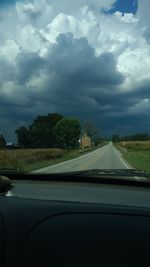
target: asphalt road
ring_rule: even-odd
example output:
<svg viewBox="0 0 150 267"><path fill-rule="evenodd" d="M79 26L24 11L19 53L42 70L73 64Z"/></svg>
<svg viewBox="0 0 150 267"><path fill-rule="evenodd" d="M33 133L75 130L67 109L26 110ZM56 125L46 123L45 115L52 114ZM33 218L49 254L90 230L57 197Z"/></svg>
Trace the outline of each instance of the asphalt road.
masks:
<svg viewBox="0 0 150 267"><path fill-rule="evenodd" d="M94 169L129 169L130 167L128 163L123 159L121 154L113 145L111 141L109 144L102 147L94 151L84 155L72 160L67 161L44 168L34 171L32 172L35 173L54 173L67 172L78 171Z"/></svg>

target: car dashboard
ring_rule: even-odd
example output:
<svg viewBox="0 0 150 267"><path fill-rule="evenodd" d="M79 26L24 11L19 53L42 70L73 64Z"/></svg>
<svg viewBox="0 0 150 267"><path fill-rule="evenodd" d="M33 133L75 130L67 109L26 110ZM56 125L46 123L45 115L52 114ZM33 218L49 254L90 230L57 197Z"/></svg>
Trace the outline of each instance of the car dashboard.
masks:
<svg viewBox="0 0 150 267"><path fill-rule="evenodd" d="M59 266L123 266L150 266L149 252L150 232L150 188L127 185L114 185L113 182L108 184L92 183L88 183L57 181L32 181L27 180L21 181L13 178L13 197L8 197L2 196L0 203L0 232L1 236L0 241L0 266L9 267L27 267L34 266L38 267Z"/></svg>

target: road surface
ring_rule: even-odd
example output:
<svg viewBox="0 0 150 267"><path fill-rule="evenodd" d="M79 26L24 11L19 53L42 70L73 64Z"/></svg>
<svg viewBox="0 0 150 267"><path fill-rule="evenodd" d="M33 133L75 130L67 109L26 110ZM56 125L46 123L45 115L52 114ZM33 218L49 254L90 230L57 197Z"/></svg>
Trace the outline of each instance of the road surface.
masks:
<svg viewBox="0 0 150 267"><path fill-rule="evenodd" d="M34 171L32 172L35 173L54 173L67 172L78 171L94 169L127 169L131 168L127 162L123 159L121 154L113 145L111 141L109 144L102 147L96 150L72 160L67 161L57 164L44 168Z"/></svg>

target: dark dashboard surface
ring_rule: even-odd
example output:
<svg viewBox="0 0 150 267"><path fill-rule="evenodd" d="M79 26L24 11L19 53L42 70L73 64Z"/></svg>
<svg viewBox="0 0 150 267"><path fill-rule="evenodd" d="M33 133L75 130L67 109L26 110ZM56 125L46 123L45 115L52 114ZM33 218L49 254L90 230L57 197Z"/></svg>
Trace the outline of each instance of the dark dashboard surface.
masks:
<svg viewBox="0 0 150 267"><path fill-rule="evenodd" d="M0 206L0 212L2 219L0 222L0 230L1 236L4 235L3 239L0 239L0 246L2 246L1 255L2 266L7 267L35 267L62 266L66 267L75 266L133 266L150 266L149 252L150 232L150 209L133 208L109 205L92 204L55 201L34 200L18 198L5 197L1 197Z"/></svg>
<svg viewBox="0 0 150 267"><path fill-rule="evenodd" d="M122 267L133 266L150 266L149 250L150 236L150 188L134 186L108 184L88 183L53 181L25 181L13 180L13 197L0 196L0 266L5 267L38 267L61 266L68 267L73 266L109 266Z"/></svg>
<svg viewBox="0 0 150 267"><path fill-rule="evenodd" d="M117 185L111 184L98 184L76 182L46 181L18 181L14 180L13 183L14 187L12 191L14 195L19 197L33 199L53 200L62 201L88 203L108 204L113 205L122 205L129 206L150 208L150 188L142 187Z"/></svg>

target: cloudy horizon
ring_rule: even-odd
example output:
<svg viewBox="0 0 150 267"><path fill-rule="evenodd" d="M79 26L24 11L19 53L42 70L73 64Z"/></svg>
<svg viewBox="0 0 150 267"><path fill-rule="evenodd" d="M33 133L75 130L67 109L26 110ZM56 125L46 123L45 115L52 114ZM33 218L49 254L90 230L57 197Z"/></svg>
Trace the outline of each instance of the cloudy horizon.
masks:
<svg viewBox="0 0 150 267"><path fill-rule="evenodd" d="M150 132L149 116L150 112L150 26L149 12L150 4L149 0L103 0L74 0L70 1L64 0L60 1L52 0L31 0L23 1L8 0L1 1L0 8L0 121L0 132L5 136L7 141L15 141L15 129L21 126L28 126L37 115L45 115L49 113L58 112L65 116L73 116L78 117L82 120L93 120L101 130L103 135L122 134L130 134L138 132Z"/></svg>

